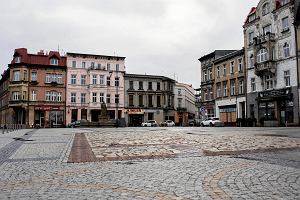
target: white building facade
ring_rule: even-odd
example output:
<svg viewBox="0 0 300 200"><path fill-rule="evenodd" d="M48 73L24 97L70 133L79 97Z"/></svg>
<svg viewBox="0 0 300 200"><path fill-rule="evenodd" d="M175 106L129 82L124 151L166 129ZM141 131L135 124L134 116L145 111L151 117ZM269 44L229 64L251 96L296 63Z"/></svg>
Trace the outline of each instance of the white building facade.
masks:
<svg viewBox="0 0 300 200"><path fill-rule="evenodd" d="M111 119L120 119L124 118L124 84L125 62L125 57L111 56L98 55L75 53L67 53L67 64L68 68L67 79L67 94L66 107L67 111L66 120L67 124L79 120L87 120L91 122L98 122L101 111L101 104L106 103L108 117Z"/></svg>
<svg viewBox="0 0 300 200"><path fill-rule="evenodd" d="M246 20L244 27L244 35L245 55L247 70L247 116L255 120L258 124L263 126L295 125L299 125L299 103L296 50L295 31L293 27L294 17L294 1L285 0L281 1L267 0L261 0L258 4L256 8L252 8Z"/></svg>

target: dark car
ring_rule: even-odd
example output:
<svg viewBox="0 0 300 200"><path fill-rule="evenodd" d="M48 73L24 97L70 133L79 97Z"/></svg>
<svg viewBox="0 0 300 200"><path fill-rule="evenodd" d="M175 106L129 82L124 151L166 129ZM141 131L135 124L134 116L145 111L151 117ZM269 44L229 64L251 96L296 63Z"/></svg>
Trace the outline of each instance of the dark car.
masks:
<svg viewBox="0 0 300 200"><path fill-rule="evenodd" d="M87 120L78 120L76 121L75 121L69 124L68 127L72 128L79 127L80 127L82 123L86 123L89 121Z"/></svg>

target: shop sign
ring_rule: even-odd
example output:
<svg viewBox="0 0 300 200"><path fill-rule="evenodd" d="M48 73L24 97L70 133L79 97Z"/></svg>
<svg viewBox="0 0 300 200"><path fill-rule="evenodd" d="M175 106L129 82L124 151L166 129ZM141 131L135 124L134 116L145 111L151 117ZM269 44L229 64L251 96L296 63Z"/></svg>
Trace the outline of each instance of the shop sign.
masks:
<svg viewBox="0 0 300 200"><path fill-rule="evenodd" d="M43 106L41 107L35 107L35 110L46 111L57 110L61 110L60 107L55 107L47 106Z"/></svg>
<svg viewBox="0 0 300 200"><path fill-rule="evenodd" d="M144 114L144 110L142 109L127 109L128 114Z"/></svg>
<svg viewBox="0 0 300 200"><path fill-rule="evenodd" d="M262 98L268 98L281 97L285 97L291 94L291 93L290 89L281 89L277 90L274 90L262 92L259 93L259 97Z"/></svg>

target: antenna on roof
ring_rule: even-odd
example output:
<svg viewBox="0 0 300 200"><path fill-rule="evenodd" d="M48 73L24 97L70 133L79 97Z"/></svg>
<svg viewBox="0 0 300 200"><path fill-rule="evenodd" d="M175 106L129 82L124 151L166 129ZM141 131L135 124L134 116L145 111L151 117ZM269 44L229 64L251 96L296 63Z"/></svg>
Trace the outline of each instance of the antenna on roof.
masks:
<svg viewBox="0 0 300 200"><path fill-rule="evenodd" d="M59 43L58 46L58 53L60 51L59 47Z"/></svg>

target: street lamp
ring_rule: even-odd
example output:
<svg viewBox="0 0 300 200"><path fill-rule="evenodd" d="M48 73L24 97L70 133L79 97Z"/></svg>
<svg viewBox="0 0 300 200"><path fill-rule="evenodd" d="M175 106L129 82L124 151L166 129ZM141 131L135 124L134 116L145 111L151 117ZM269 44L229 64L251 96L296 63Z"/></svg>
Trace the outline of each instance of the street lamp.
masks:
<svg viewBox="0 0 300 200"><path fill-rule="evenodd" d="M116 91L116 95L118 98L116 102L116 127L120 126L119 125L119 118L118 111L119 101L120 99L118 91L120 82L118 75L119 68L117 63L116 68L116 74L115 81ZM118 81L119 82L116 82L116 78Z"/></svg>

